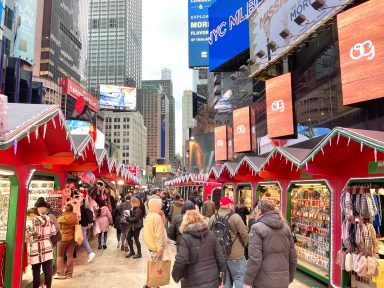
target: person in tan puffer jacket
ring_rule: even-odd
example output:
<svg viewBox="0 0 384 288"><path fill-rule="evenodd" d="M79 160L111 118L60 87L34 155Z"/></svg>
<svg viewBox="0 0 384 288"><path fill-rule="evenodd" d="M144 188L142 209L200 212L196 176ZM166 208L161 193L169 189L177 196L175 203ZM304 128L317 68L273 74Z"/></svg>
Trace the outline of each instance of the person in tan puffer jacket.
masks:
<svg viewBox="0 0 384 288"><path fill-rule="evenodd" d="M73 254L75 247L75 243L74 239L75 233L75 227L79 222L77 214L73 212L73 206L70 204L66 204L64 207L64 214L57 219L61 227L60 232L63 238L58 242L57 249L57 275L54 276L54 279L62 279L71 278L73 273ZM64 260L64 252L67 257L67 261L66 266Z"/></svg>

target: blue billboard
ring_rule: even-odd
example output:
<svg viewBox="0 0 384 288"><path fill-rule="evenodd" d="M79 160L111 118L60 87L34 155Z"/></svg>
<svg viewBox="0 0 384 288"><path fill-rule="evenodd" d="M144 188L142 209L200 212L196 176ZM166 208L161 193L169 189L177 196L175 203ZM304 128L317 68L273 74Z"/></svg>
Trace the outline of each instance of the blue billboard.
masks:
<svg viewBox="0 0 384 288"><path fill-rule="evenodd" d="M208 8L217 0L188 0L188 29L189 63L189 68L200 67L208 67L209 63L208 58L209 49L208 40L209 31Z"/></svg>
<svg viewBox="0 0 384 288"><path fill-rule="evenodd" d="M34 64L34 52L35 38L36 22L37 4L37 0L15 0L15 18L14 22L15 30L15 40L13 48L13 56L21 59L27 62L32 65Z"/></svg>
<svg viewBox="0 0 384 288"><path fill-rule="evenodd" d="M249 26L248 19L256 9L261 0L240 0L236 1L230 0L217 0L209 9L209 33L208 37L209 49L209 71L212 71L233 58L246 50L250 48L249 33Z"/></svg>

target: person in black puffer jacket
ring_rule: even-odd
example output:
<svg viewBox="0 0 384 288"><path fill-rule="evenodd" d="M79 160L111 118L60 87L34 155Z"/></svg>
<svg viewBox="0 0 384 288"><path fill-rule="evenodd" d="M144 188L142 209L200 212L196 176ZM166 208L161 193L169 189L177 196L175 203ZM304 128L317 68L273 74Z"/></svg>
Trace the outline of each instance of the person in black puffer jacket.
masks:
<svg viewBox="0 0 384 288"><path fill-rule="evenodd" d="M217 238L209 228L203 216L197 210L188 210L185 215L182 223L180 227L180 232L184 234L181 237L179 250L176 255L174 265L172 271L172 277L177 284L181 279L181 287L186 288L192 287L195 288L220 288L224 287L225 280L226 262Z"/></svg>
<svg viewBox="0 0 384 288"><path fill-rule="evenodd" d="M190 202L189 200L184 203L181 211L181 215L177 215L172 221L169 226L167 231L167 235L171 240L175 241L175 244L178 252L179 248L181 235L182 235L179 230L180 226L183 221L183 217L186 212L190 210L195 210L195 205L191 200Z"/></svg>
<svg viewBox="0 0 384 288"><path fill-rule="evenodd" d="M142 257L141 250L141 245L139 239L140 232L143 227L143 218L142 211L140 207L140 200L135 197L131 199L131 204L133 208L131 212L131 217L129 218L130 226L130 227L127 238L130 250L128 255L126 255L126 258L129 258L133 256L134 259L140 258ZM134 238L137 249L137 253L135 256L134 252L132 236Z"/></svg>

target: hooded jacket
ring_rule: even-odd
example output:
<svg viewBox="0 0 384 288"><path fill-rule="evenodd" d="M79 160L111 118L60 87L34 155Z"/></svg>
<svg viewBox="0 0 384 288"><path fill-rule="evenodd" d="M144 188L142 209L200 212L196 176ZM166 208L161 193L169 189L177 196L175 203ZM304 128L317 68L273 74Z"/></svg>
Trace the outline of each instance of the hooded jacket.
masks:
<svg viewBox="0 0 384 288"><path fill-rule="evenodd" d="M188 200L183 205L181 210L181 214L176 216L170 224L167 231L167 236L172 240L176 241L177 252L178 251L180 243L180 239L182 234L179 231L179 227L180 227L183 220L183 217L186 212L186 211L195 209L195 205L192 201Z"/></svg>
<svg viewBox="0 0 384 288"><path fill-rule="evenodd" d="M165 222L162 216L160 216L162 204L162 199L150 199L148 203L148 207L149 211L146 217L144 228L144 240L149 250L154 251L160 252L164 251L166 239L165 230Z"/></svg>
<svg viewBox="0 0 384 288"><path fill-rule="evenodd" d="M285 288L293 281L296 268L297 258L294 241L291 232L290 228L281 217L277 211L271 211L262 215L258 220L251 228L249 238L249 256L244 279L244 284L253 285L256 287Z"/></svg>
<svg viewBox="0 0 384 288"><path fill-rule="evenodd" d="M186 279L182 280L182 287L205 288L217 288L220 284L220 272L224 273L226 270L226 262L217 239L205 222L198 222L200 223L191 224L186 227L180 241L180 247L176 257L172 272L172 276L175 282L179 282L182 278L186 276Z"/></svg>
<svg viewBox="0 0 384 288"><path fill-rule="evenodd" d="M172 222L175 218L177 216L181 214L181 211L183 206L183 202L179 201L180 200L176 200L172 202L169 213L170 221Z"/></svg>
<svg viewBox="0 0 384 288"><path fill-rule="evenodd" d="M61 226L61 230L60 230L62 237L63 238L59 241L71 241L74 239L75 229L75 225L79 223L77 214L72 212L64 212L58 219L58 221Z"/></svg>

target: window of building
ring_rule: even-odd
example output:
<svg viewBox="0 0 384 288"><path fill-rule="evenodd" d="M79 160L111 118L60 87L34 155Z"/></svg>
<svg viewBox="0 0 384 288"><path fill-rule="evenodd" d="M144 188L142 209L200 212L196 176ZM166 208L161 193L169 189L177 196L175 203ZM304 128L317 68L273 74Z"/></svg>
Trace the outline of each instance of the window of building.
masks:
<svg viewBox="0 0 384 288"><path fill-rule="evenodd" d="M7 6L5 6L5 12L4 25L11 30L12 30L12 26L14 17L14 13L13 10L12 10Z"/></svg>
<svg viewBox="0 0 384 288"><path fill-rule="evenodd" d="M114 118L114 122L120 122L120 118Z"/></svg>
<svg viewBox="0 0 384 288"><path fill-rule="evenodd" d="M109 21L109 28L116 28L117 27L116 23L116 19L114 18L110 18Z"/></svg>
<svg viewBox="0 0 384 288"><path fill-rule="evenodd" d="M114 129L120 129L120 125L114 125Z"/></svg>
<svg viewBox="0 0 384 288"><path fill-rule="evenodd" d="M5 49L4 54L9 57L10 55L11 42L8 38L4 37L3 36L3 41L5 41Z"/></svg>
<svg viewBox="0 0 384 288"><path fill-rule="evenodd" d="M116 137L120 137L120 132L114 132L114 136Z"/></svg>
<svg viewBox="0 0 384 288"><path fill-rule="evenodd" d="M99 19L92 19L92 29L98 29L99 27Z"/></svg>

